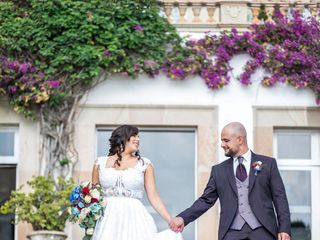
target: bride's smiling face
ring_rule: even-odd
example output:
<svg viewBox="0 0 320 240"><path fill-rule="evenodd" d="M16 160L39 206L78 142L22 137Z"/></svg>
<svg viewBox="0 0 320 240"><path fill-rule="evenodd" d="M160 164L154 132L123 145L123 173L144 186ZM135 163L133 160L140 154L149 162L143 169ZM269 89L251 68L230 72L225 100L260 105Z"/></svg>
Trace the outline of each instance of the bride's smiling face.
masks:
<svg viewBox="0 0 320 240"><path fill-rule="evenodd" d="M133 153L138 151L139 147L140 140L139 135L133 135L135 136L131 136L129 140L126 142L125 147L125 151L129 153Z"/></svg>

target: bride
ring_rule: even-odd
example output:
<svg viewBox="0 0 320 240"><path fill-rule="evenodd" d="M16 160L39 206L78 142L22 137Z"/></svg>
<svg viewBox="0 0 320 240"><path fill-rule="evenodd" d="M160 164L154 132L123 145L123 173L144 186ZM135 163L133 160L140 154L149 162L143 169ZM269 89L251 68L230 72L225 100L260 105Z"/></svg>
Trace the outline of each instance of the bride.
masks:
<svg viewBox="0 0 320 240"><path fill-rule="evenodd" d="M138 128L128 125L122 125L113 131L110 140L110 147L108 157L101 157L97 159L92 171L92 184L101 184L105 191L107 202L103 218L98 221L93 235L92 240L182 240L182 234L167 230L158 233L154 220L141 202L145 188L148 199L152 206L169 225L171 217L157 192L154 175L154 169L150 160L139 155L139 141Z"/></svg>

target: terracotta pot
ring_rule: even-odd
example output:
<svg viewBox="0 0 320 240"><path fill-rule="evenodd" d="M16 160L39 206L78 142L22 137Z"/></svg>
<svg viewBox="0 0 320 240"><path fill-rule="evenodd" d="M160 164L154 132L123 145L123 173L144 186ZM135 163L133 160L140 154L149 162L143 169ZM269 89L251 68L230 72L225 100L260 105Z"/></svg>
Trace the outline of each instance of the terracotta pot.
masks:
<svg viewBox="0 0 320 240"><path fill-rule="evenodd" d="M52 231L43 230L39 231L34 231L28 235L27 234L27 239L34 240L64 240L68 237L67 236L64 232L56 231Z"/></svg>

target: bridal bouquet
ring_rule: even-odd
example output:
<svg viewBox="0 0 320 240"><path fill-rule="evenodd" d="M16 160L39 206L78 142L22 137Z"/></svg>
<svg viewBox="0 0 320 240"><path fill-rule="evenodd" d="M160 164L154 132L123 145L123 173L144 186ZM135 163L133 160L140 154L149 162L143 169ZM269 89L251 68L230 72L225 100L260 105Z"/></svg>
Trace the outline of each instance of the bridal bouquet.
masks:
<svg viewBox="0 0 320 240"><path fill-rule="evenodd" d="M97 220L101 218L104 214L105 200L103 196L103 188L99 185L94 185L89 182L84 182L74 188L69 198L70 203L69 212L69 220L74 223L79 223L80 227L85 229L85 235L83 240L90 240L93 234L96 224Z"/></svg>

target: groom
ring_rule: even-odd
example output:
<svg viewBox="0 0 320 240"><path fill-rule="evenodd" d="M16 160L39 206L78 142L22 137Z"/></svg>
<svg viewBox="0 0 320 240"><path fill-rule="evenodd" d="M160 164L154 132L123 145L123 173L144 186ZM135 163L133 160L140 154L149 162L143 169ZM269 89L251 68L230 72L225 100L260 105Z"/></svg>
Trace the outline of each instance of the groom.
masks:
<svg viewBox="0 0 320 240"><path fill-rule="evenodd" d="M209 181L202 195L194 202L192 206L182 212L169 223L171 229L176 232L182 231L185 226L199 217L215 204L216 200L219 198L221 207L218 240L290 240L290 215L288 203L283 183L275 159L266 156L254 154L248 147L246 130L243 125L237 122L232 122L224 127L221 134L221 146L224 150L225 154L229 159L217 165L213 166Z"/></svg>

